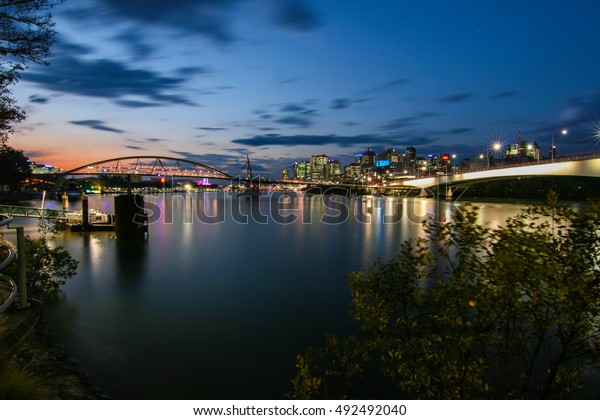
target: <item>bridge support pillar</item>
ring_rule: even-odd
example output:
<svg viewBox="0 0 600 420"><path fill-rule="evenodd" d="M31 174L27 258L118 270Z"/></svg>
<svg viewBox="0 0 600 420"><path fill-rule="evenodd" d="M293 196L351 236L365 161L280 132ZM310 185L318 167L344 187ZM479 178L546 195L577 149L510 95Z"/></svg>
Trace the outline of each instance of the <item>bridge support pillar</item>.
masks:
<svg viewBox="0 0 600 420"><path fill-rule="evenodd" d="M145 210L144 198L140 195L127 194L116 196L114 201L115 215L115 234L118 239L143 239L148 231L147 216Z"/></svg>
<svg viewBox="0 0 600 420"><path fill-rule="evenodd" d="M82 225L83 231L85 231L89 230L89 207L88 198L84 191L82 193L81 197L82 203Z"/></svg>
<svg viewBox="0 0 600 420"><path fill-rule="evenodd" d="M448 186L446 188L446 193L445 197L447 200L451 200L452 198L453 193L452 189Z"/></svg>

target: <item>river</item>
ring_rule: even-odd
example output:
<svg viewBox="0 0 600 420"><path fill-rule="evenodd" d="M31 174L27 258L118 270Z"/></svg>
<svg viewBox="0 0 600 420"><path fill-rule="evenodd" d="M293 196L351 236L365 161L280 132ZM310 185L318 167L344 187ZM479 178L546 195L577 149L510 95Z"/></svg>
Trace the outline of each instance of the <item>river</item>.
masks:
<svg viewBox="0 0 600 420"><path fill-rule="evenodd" d="M346 334L354 328L348 310L350 295L345 273L367 267L378 257L388 259L396 254L402 241L424 235L420 221L436 214L447 218L464 204L418 198L344 198L339 196L270 194L253 201L217 193L146 195L150 221L148 238L141 241L117 240L111 232L63 233L56 238L56 243L65 246L80 263L77 275L65 284L59 301L46 306L45 320L68 350L85 368L97 383L110 397L120 399L281 399L291 388L290 378L295 374L295 355L323 342L324 332ZM496 226L525 206L518 204L479 203L481 222ZM114 197L97 195L89 198L91 208L112 213ZM61 202L46 201L46 208L61 208ZM21 219L31 232L35 230L31 220ZM81 201L70 202L71 209L80 209Z"/></svg>

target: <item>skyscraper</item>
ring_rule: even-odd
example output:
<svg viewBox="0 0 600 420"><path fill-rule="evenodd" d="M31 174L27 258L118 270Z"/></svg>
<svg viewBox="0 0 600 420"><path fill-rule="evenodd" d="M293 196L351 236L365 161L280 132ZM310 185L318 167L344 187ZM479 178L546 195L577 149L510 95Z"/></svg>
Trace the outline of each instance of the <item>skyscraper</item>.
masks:
<svg viewBox="0 0 600 420"><path fill-rule="evenodd" d="M316 181L322 181L326 180L326 168L328 160L328 156L324 154L320 155L311 155L310 168L311 180Z"/></svg>

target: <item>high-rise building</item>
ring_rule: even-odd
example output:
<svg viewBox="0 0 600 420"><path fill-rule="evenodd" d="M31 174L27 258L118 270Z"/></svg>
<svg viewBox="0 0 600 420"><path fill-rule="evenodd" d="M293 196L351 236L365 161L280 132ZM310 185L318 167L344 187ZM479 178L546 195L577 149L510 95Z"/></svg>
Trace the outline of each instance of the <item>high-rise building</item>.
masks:
<svg viewBox="0 0 600 420"><path fill-rule="evenodd" d="M327 173L326 179L332 181L330 180L338 179L341 175L341 165L339 161L337 160L329 159L327 163L326 170L326 175Z"/></svg>
<svg viewBox="0 0 600 420"><path fill-rule="evenodd" d="M327 170L326 168L328 160L328 156L324 154L320 155L311 155L310 167L311 181L322 181L326 180Z"/></svg>
<svg viewBox="0 0 600 420"><path fill-rule="evenodd" d="M361 165L361 173L365 175L370 175L374 173L376 166L376 155L370 146L364 154L363 152L360 163Z"/></svg>
<svg viewBox="0 0 600 420"><path fill-rule="evenodd" d="M382 153L378 154L377 159L376 166L382 170L390 172L395 172L400 170L400 155L395 149L389 148Z"/></svg>
<svg viewBox="0 0 600 420"><path fill-rule="evenodd" d="M360 164L355 162L353 162L346 166L345 165L344 172L345 178L350 181L354 181L358 179L360 176Z"/></svg>
<svg viewBox="0 0 600 420"><path fill-rule="evenodd" d="M305 161L299 162L294 162L293 167L293 173L294 179L299 180L310 180L311 172L311 166L309 162Z"/></svg>
<svg viewBox="0 0 600 420"><path fill-rule="evenodd" d="M288 180L289 178L289 170L286 168L285 167L282 171L282 180Z"/></svg>
<svg viewBox="0 0 600 420"><path fill-rule="evenodd" d="M404 166L408 173L413 174L416 172L417 166L417 162L416 149L413 147L408 147L405 152L403 156Z"/></svg>

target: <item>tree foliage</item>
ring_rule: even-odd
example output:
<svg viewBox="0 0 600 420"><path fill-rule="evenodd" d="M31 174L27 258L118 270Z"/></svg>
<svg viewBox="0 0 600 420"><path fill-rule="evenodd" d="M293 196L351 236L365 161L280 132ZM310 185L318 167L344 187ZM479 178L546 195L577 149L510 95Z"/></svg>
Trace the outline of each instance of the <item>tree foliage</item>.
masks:
<svg viewBox="0 0 600 420"><path fill-rule="evenodd" d="M12 133L12 125L21 121L26 117L23 110L17 106L10 87L19 80L20 74L30 62L43 65L48 64L46 60L50 55L50 50L55 34L53 17L50 10L63 0L0 0L0 143L6 142L8 134Z"/></svg>
<svg viewBox="0 0 600 420"><path fill-rule="evenodd" d="M28 159L24 156L23 151L11 147L6 144L0 144L0 189L5 185L7 185L11 191L19 190L21 183L31 175L31 171Z"/></svg>
<svg viewBox="0 0 600 420"><path fill-rule="evenodd" d="M379 260L368 270L349 274L352 297L351 311L360 329L354 336L342 339L329 337L323 347L310 350L298 357L296 377L292 381L294 398L380 397L379 390L370 396L358 385L370 377L376 383L392 383L395 396L407 398L461 399L484 398L556 398L569 396L583 384L583 372L597 364L600 353L600 202L593 202L582 212L557 204L554 195L547 206L535 206L506 221L504 226L491 228L477 223L477 208L465 205L452 221L445 223L430 221L424 225L428 238L404 242L397 257L387 262Z"/></svg>
<svg viewBox="0 0 600 420"><path fill-rule="evenodd" d="M62 246L52 246L52 238L57 231L55 222L50 219L40 219L40 223L38 229L39 236L35 239L28 235L25 236L25 249L27 285L28 289L41 295L50 297L57 295L61 287L67 280L75 275L78 265L78 261L73 258L67 249ZM13 278L17 278L17 264L12 264L5 272Z"/></svg>

